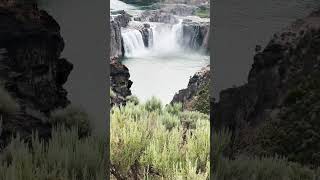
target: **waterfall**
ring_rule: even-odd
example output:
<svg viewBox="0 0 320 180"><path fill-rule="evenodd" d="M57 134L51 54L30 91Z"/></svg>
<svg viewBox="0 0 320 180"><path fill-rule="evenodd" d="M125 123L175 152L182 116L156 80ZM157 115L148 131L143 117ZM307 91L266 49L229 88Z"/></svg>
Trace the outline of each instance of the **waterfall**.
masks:
<svg viewBox="0 0 320 180"><path fill-rule="evenodd" d="M144 25L140 22L133 21L135 22L130 22L129 27L131 28L123 28L121 31L124 45L125 57L132 57L155 56L167 54L175 54L182 51L181 45L183 42L183 31L182 20L177 24L173 25L160 23L147 22L151 25L149 30L148 28L149 36L145 38L147 39L149 47L145 47L144 42L143 43L144 38L140 30Z"/></svg>
<svg viewBox="0 0 320 180"><path fill-rule="evenodd" d="M181 50L180 42L182 37L182 24L181 22L179 23L174 25L157 23L152 27L153 31L154 39L153 50L158 52L165 53L171 53L171 54Z"/></svg>
<svg viewBox="0 0 320 180"><path fill-rule="evenodd" d="M137 56L144 52L146 49L144 44L142 35L139 30L133 29L125 29L127 30L122 30L121 34L122 34L123 41L124 45L125 56L128 57L132 57Z"/></svg>

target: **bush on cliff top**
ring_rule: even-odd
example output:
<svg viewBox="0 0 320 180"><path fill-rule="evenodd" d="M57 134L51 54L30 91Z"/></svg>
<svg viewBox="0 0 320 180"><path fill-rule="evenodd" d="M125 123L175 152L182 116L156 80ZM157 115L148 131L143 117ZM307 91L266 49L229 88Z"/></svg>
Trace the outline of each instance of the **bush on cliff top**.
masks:
<svg viewBox="0 0 320 180"><path fill-rule="evenodd" d="M192 110L202 112L200 113L209 114L210 112L210 89L209 84L204 84L200 89L199 91L192 102Z"/></svg>

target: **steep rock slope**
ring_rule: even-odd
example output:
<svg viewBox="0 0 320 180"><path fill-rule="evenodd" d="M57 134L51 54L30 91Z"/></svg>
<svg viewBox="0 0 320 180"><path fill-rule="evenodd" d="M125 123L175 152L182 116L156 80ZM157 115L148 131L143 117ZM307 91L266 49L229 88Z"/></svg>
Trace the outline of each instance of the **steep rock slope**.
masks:
<svg viewBox="0 0 320 180"><path fill-rule="evenodd" d="M110 36L111 40L110 45L110 57L109 61L110 65L110 80L111 90L116 94L110 97L110 104L111 106L115 105L124 104L126 103L126 97L131 95L130 88L133 82L129 80L130 76L128 68L121 63L121 59L124 55L123 42L121 35L121 28L126 27L131 19L130 15L123 11L117 11L112 13L110 21L110 30L111 34Z"/></svg>
<svg viewBox="0 0 320 180"><path fill-rule="evenodd" d="M187 88L181 90L177 93L175 94L171 103L182 103L183 108L189 110L194 110L194 104L199 100L198 97L200 96L199 92L200 92L206 88L210 88L210 65L208 65L200 70L200 71L195 73L190 79ZM207 102L200 102L203 103L207 103L208 109L209 107L209 99L207 99ZM207 98L209 98L209 94L207 94ZM209 89L206 89L208 91L205 93L208 93Z"/></svg>
<svg viewBox="0 0 320 180"><path fill-rule="evenodd" d="M235 155L242 152L272 155L279 154L287 157L291 160L307 164L319 164L315 152L319 152L319 139L317 133L320 129L318 123L315 119L319 119L319 98L314 98L319 95L320 51L320 11L316 11L304 19L298 20L280 33L275 34L269 43L262 52L258 52L254 57L254 62L248 77L248 83L242 86L228 89L221 92L219 102L213 105L212 113L213 125L215 129L228 128L233 132L233 144L231 148L231 154ZM309 152L304 154L300 152Z"/></svg>
<svg viewBox="0 0 320 180"><path fill-rule="evenodd" d="M65 59L59 57L64 47L64 42L60 34L60 28L56 21L44 11L38 10L36 5L24 7L12 6L9 8L4 6L0 7L0 47L1 51L0 60L0 80L3 86L18 103L18 112L7 117L3 117L3 122L1 139L4 143L10 136L10 134L19 132L22 137L29 136L33 130L38 130L40 136L49 136L50 132L50 125L45 122L52 110L66 107L69 103L66 90L62 86L67 80L68 76L74 66Z"/></svg>

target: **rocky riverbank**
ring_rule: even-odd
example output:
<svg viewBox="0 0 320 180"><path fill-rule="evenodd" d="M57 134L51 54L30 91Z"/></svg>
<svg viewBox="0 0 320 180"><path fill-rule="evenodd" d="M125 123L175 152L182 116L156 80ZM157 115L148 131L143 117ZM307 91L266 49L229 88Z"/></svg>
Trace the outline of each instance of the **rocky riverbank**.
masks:
<svg viewBox="0 0 320 180"><path fill-rule="evenodd" d="M39 10L35 4L30 4L30 6L16 6L13 4L0 4L0 49L1 53L0 58L0 75L1 83L3 87L17 103L17 111L11 114L3 114L3 118L2 133L0 138L2 144L7 142L13 133L20 133L21 137L30 137L32 131L37 130L41 137L49 137L51 130L50 124L46 123L52 111L58 108L64 108L70 103L67 97L67 91L63 88L63 84L67 81L69 75L74 66L65 59L60 57L61 53L64 48L64 41L60 34L60 28L57 22L48 14L45 11Z"/></svg>
<svg viewBox="0 0 320 180"><path fill-rule="evenodd" d="M200 70L200 71L195 73L190 79L187 88L181 90L177 93L174 96L172 102L171 100L171 104L177 103L181 103L183 108L183 109L192 111L193 110L201 111L201 112L210 114L209 113L210 106L209 102L209 98L210 76L210 65L208 65ZM199 105L201 104L203 108L199 110L198 103Z"/></svg>
<svg viewBox="0 0 320 180"><path fill-rule="evenodd" d="M277 154L288 158L292 161L296 161L305 164L318 165L320 161L316 157L316 153L320 151L318 134L320 129L319 122L315 119L319 119L319 109L320 66L319 62L320 54L320 11L316 11L306 18L298 20L282 32L275 34L266 47L261 51L257 48L258 51L254 57L254 62L248 77L248 83L241 86L228 89L221 92L220 97L220 101L214 104L212 108L212 119L215 130L226 128L230 129L233 134L233 141L230 152L232 156L242 153L246 153L260 155L273 155Z"/></svg>

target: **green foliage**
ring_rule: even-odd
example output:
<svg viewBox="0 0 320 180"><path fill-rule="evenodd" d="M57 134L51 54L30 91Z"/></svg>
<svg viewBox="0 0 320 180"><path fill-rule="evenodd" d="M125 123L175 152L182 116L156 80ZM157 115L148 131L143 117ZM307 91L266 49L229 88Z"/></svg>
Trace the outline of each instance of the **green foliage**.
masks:
<svg viewBox="0 0 320 180"><path fill-rule="evenodd" d="M202 86L200 91L197 94L192 104L192 108L194 111L198 111L205 114L209 114L210 112L210 93L209 84L206 84Z"/></svg>
<svg viewBox="0 0 320 180"><path fill-rule="evenodd" d="M319 171L310 169L301 165L287 161L286 159L280 158L276 156L274 157L249 157L242 155L238 156L234 158L230 159L223 154L228 150L228 149L231 138L229 131L225 130L213 133L213 157L211 162L214 173L211 176L213 180L271 180L313 180L320 177Z"/></svg>
<svg viewBox="0 0 320 180"><path fill-rule="evenodd" d="M16 112L18 109L18 104L16 102L4 88L0 87L0 112L1 116L3 114L10 114Z"/></svg>
<svg viewBox="0 0 320 180"><path fill-rule="evenodd" d="M73 106L69 106L64 109L60 109L53 112L52 112L51 116L50 121L53 125L63 125L68 128L77 127L79 128L79 134L81 135L85 135L89 134L91 130L89 116L85 111L83 108Z"/></svg>
<svg viewBox="0 0 320 180"><path fill-rule="evenodd" d="M206 8L199 8L195 13L195 15L200 17L201 18L210 18L210 9Z"/></svg>
<svg viewBox="0 0 320 180"><path fill-rule="evenodd" d="M104 138L91 136L79 139L77 128L67 129L60 127L53 130L51 139L47 142L41 141L35 133L30 146L18 137L13 138L9 145L3 151L0 156L0 179L29 180L89 180L104 179L106 162L104 158L105 151L106 151Z"/></svg>
<svg viewBox="0 0 320 180"><path fill-rule="evenodd" d="M140 104L139 103L139 98L138 100L137 96L132 95L130 96L129 96L126 98L128 102L130 102L136 105Z"/></svg>
<svg viewBox="0 0 320 180"><path fill-rule="evenodd" d="M143 104L135 105L131 102L124 107L114 107L111 111L111 163L113 167L112 174L117 178L129 179L134 177L142 179L159 179L163 178L168 179L207 179L209 172L209 145L210 139L209 128L210 128L208 116L196 112L188 114L182 111L181 105L169 105L163 108L160 101L154 98ZM186 117L195 124L193 129L186 127L182 119Z"/></svg>
<svg viewBox="0 0 320 180"><path fill-rule="evenodd" d="M312 180L319 176L314 171L309 169L301 166L297 164L291 163L283 159L275 157L276 158L254 158L240 157L235 160L231 160L225 159L221 161L216 172L213 177L214 180L227 180L231 179L236 180L271 180L269 179L276 180Z"/></svg>
<svg viewBox="0 0 320 180"><path fill-rule="evenodd" d="M145 109L150 112L158 112L162 111L162 104L160 100L155 97L153 97L145 103Z"/></svg>
<svg viewBox="0 0 320 180"><path fill-rule="evenodd" d="M293 161L308 165L316 166L320 166L320 155L319 151L320 147L320 131L319 133L320 125L320 77L316 78L306 78L296 87L289 92L284 102L284 107L280 113L280 117L267 122L262 128L261 132L258 137L259 144L261 145L263 151L261 153L268 155L278 154L286 157L291 161Z"/></svg>
<svg viewBox="0 0 320 180"><path fill-rule="evenodd" d="M182 104L180 103L176 103L174 104L170 104L166 105L165 110L166 111L171 114L174 115L179 115L180 111L181 113L183 109L182 108Z"/></svg>

